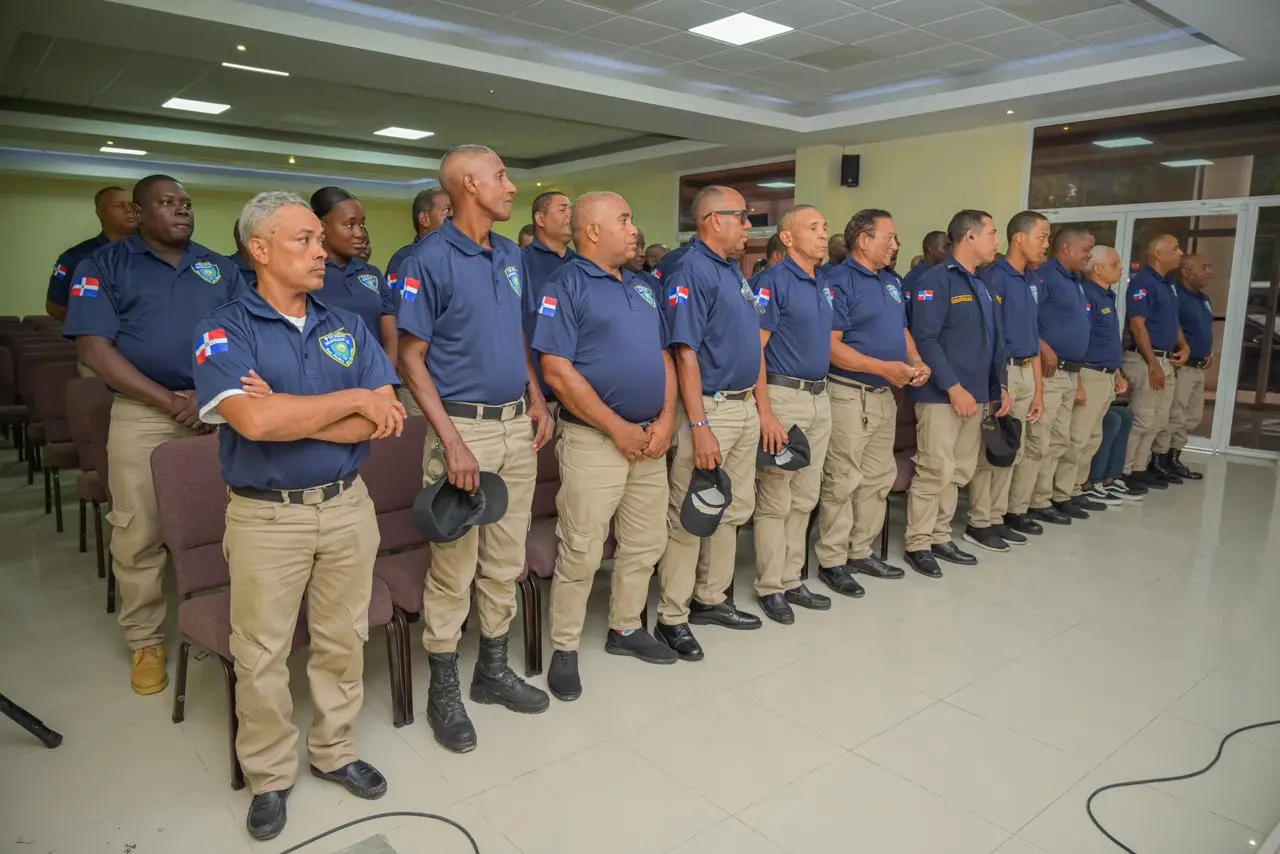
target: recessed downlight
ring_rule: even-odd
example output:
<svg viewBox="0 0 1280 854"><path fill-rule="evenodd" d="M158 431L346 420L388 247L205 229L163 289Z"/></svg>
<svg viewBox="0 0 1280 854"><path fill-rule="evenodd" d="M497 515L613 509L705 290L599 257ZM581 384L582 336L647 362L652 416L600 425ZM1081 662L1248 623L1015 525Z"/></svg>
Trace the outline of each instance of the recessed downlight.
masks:
<svg viewBox="0 0 1280 854"><path fill-rule="evenodd" d="M392 126L374 132L375 135L408 140L417 140L434 135L435 132Z"/></svg>

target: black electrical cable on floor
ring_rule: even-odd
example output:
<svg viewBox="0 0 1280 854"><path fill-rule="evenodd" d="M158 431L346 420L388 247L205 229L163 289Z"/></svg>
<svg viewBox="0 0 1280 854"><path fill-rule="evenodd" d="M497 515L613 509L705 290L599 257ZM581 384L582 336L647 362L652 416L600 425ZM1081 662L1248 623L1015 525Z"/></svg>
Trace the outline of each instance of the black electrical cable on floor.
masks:
<svg viewBox="0 0 1280 854"><path fill-rule="evenodd" d="M299 843L285 850L280 854L290 854L329 836L359 824L379 819L395 817L409 817L430 819L448 824L455 828L467 838L475 854L480 854L480 849L478 843L469 831L461 824L447 817L431 813L411 811L390 811L367 816L353 820L325 831Z"/></svg>
<svg viewBox="0 0 1280 854"><path fill-rule="evenodd" d="M1094 814L1092 808L1092 801L1100 794L1109 790L1127 787L1180 781L1190 779L1204 774L1213 768L1221 758L1227 741L1241 733L1260 728L1280 725L1280 720L1272 720L1243 726L1228 733L1222 738L1214 758L1203 768L1193 772L1175 776L1136 780L1109 784L1098 789L1091 793L1086 802L1086 809L1090 819L1098 830L1117 846L1128 854L1138 854L1134 850L1128 847L1103 827Z"/></svg>

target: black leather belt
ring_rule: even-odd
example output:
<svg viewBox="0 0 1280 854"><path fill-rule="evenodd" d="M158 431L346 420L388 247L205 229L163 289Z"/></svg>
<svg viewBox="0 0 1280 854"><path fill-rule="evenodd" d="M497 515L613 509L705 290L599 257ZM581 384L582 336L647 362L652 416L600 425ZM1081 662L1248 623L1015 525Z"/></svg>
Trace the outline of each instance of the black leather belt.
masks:
<svg viewBox="0 0 1280 854"><path fill-rule="evenodd" d="M1211 359L1207 357L1200 359L1190 359L1185 363L1184 367L1195 368L1205 368Z"/></svg>
<svg viewBox="0 0 1280 854"><path fill-rule="evenodd" d="M1156 349L1153 349L1153 353L1157 358L1166 359L1171 359L1175 354L1169 351ZM1141 353L1137 348L1131 346L1126 349L1130 352Z"/></svg>
<svg viewBox="0 0 1280 854"><path fill-rule="evenodd" d="M342 480L306 489L286 490L264 490L247 487L231 487L231 492L241 497L273 503L291 505L314 505L321 504L338 496L351 487L356 480L357 474L353 473Z"/></svg>
<svg viewBox="0 0 1280 854"><path fill-rule="evenodd" d="M566 407L562 405L559 411L558 417L565 422L599 431L599 429L585 420L579 417ZM642 428L646 428L651 425L656 421L656 417L636 424Z"/></svg>
<svg viewBox="0 0 1280 854"><path fill-rule="evenodd" d="M734 401L747 400L753 395L754 389L749 389L734 391L720 391L708 393L704 391L704 397L709 397L719 401L723 400Z"/></svg>
<svg viewBox="0 0 1280 854"><path fill-rule="evenodd" d="M1085 369L1100 372L1106 374L1112 374L1116 373L1118 369L1109 367L1086 364L1082 366Z"/></svg>
<svg viewBox="0 0 1280 854"><path fill-rule="evenodd" d="M832 383L866 392L875 393L890 392L890 387L886 386L880 387L867 385L857 381L835 375L828 375L828 381Z"/></svg>
<svg viewBox="0 0 1280 854"><path fill-rule="evenodd" d="M827 379L822 379L814 381L805 380L778 373L766 373L767 384L800 391L805 391L815 395L819 395L825 392L827 387Z"/></svg>
<svg viewBox="0 0 1280 854"><path fill-rule="evenodd" d="M1031 365L1036 356L1021 357L1010 357L1005 360L1009 366L1025 367Z"/></svg>
<svg viewBox="0 0 1280 854"><path fill-rule="evenodd" d="M1078 373L1080 369L1087 366L1083 362L1066 360L1059 360L1058 365L1058 370L1068 373Z"/></svg>
<svg viewBox="0 0 1280 854"><path fill-rule="evenodd" d="M499 405L487 405L447 401L442 401L443 408L449 416L471 420L505 421L521 416L529 409L528 397L523 397L519 400L511 403Z"/></svg>

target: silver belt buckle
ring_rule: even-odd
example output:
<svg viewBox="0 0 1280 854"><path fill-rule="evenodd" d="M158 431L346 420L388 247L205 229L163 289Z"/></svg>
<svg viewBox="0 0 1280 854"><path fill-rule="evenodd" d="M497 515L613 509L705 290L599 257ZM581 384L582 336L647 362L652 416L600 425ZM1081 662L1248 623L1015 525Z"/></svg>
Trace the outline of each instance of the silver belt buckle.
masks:
<svg viewBox="0 0 1280 854"><path fill-rule="evenodd" d="M722 391L718 391L713 395L713 399L718 402L722 402L726 399Z"/></svg>
<svg viewBox="0 0 1280 854"><path fill-rule="evenodd" d="M324 502L324 487L313 487L302 491L302 505L316 505Z"/></svg>

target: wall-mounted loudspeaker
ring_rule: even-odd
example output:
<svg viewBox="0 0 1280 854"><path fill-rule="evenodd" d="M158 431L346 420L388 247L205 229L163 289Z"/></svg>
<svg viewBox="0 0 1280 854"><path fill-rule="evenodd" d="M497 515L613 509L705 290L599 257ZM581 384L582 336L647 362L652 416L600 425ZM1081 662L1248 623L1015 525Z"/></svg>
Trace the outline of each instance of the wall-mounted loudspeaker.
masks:
<svg viewBox="0 0 1280 854"><path fill-rule="evenodd" d="M852 155L846 154L841 157L841 186L846 187L855 188L859 186L860 170L860 155L854 154Z"/></svg>

